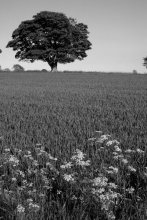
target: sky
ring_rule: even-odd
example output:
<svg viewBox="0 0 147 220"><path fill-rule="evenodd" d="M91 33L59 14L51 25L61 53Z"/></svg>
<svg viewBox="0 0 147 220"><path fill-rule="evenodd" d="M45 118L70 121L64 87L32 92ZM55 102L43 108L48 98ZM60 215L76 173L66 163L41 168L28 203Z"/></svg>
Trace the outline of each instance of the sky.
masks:
<svg viewBox="0 0 147 220"><path fill-rule="evenodd" d="M139 73L143 73L147 72L146 68L143 65L143 58L147 56L147 0L0 0L0 47L3 51L0 55L0 64L3 69L8 68L12 69L13 65L18 63L26 69L50 69L47 63L40 61L36 61L33 63L21 62L15 59L15 52L10 48L6 48L7 43L12 39L11 37L13 32L19 25L23 21L31 19L33 18L31 17L41 11L47 11L62 12L68 17L76 18L77 21L88 25L89 35L89 39L92 44L92 49L87 52L87 57L81 61L76 61L69 64L58 64L58 70L66 70L99 71L110 72L114 71L125 72L131 72L136 69Z"/></svg>

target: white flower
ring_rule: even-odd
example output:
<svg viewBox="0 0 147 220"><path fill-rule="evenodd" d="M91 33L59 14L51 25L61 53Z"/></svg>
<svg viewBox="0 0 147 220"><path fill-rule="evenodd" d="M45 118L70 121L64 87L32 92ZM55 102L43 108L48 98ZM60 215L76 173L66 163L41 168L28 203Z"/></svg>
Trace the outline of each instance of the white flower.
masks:
<svg viewBox="0 0 147 220"><path fill-rule="evenodd" d="M22 181L24 185L27 185L27 183L28 185L27 180L24 180Z"/></svg>
<svg viewBox="0 0 147 220"><path fill-rule="evenodd" d="M57 158L52 157L49 153L48 156L51 161L52 160L57 161Z"/></svg>
<svg viewBox="0 0 147 220"><path fill-rule="evenodd" d="M109 211L108 214L108 220L115 220L116 219L114 213L111 211Z"/></svg>
<svg viewBox="0 0 147 220"><path fill-rule="evenodd" d="M73 183L74 179L72 174L64 174L63 176L64 178L67 182L72 181Z"/></svg>
<svg viewBox="0 0 147 220"><path fill-rule="evenodd" d="M111 146L113 143L113 141L111 140L107 142L106 145L107 146Z"/></svg>
<svg viewBox="0 0 147 220"><path fill-rule="evenodd" d="M47 161L46 166L52 167L53 166L49 161L48 163Z"/></svg>
<svg viewBox="0 0 147 220"><path fill-rule="evenodd" d="M138 148L137 147L136 152L140 153L144 153L144 151Z"/></svg>
<svg viewBox="0 0 147 220"><path fill-rule="evenodd" d="M121 153L119 156L118 154L119 159L124 159L124 157Z"/></svg>
<svg viewBox="0 0 147 220"><path fill-rule="evenodd" d="M41 193L40 192L39 197L44 198L45 196L45 194Z"/></svg>
<svg viewBox="0 0 147 220"><path fill-rule="evenodd" d="M109 174L114 174L113 170L107 170L105 171Z"/></svg>
<svg viewBox="0 0 147 220"><path fill-rule="evenodd" d="M60 166L61 169L65 169L70 168L72 167L72 163L70 162L66 163L65 164Z"/></svg>
<svg viewBox="0 0 147 220"><path fill-rule="evenodd" d="M39 211L40 207L40 206L36 204L33 204L32 202L30 203L29 204L29 208L32 209L34 209L32 210L36 212Z"/></svg>
<svg viewBox="0 0 147 220"><path fill-rule="evenodd" d="M105 192L105 189L104 188L100 188L96 191L100 194L101 194Z"/></svg>
<svg viewBox="0 0 147 220"><path fill-rule="evenodd" d="M112 173L118 173L118 168L116 167L111 166L108 168L114 172Z"/></svg>
<svg viewBox="0 0 147 220"><path fill-rule="evenodd" d="M106 144L106 146L110 146L114 144L118 145L120 143L116 140L109 140Z"/></svg>
<svg viewBox="0 0 147 220"><path fill-rule="evenodd" d="M96 143L102 143L107 140L112 136L108 135L101 135L101 137L97 139Z"/></svg>
<svg viewBox="0 0 147 220"><path fill-rule="evenodd" d="M12 155L10 155L9 159L9 163L10 161L13 165L14 166L15 166L19 164L19 160L15 157Z"/></svg>
<svg viewBox="0 0 147 220"><path fill-rule="evenodd" d="M43 145L41 143L37 143L36 145L37 147L41 147Z"/></svg>
<svg viewBox="0 0 147 220"><path fill-rule="evenodd" d="M19 170L17 171L24 179L25 175L24 172L23 172Z"/></svg>
<svg viewBox="0 0 147 220"><path fill-rule="evenodd" d="M31 154L27 154L29 155L24 155L24 158L27 158L31 160L35 160L34 159ZM29 150L28 152L30 152Z"/></svg>
<svg viewBox="0 0 147 220"><path fill-rule="evenodd" d="M31 155L31 151L27 151L28 155Z"/></svg>
<svg viewBox="0 0 147 220"><path fill-rule="evenodd" d="M106 139L106 140L110 137L112 136L107 134L105 135L101 135L101 138Z"/></svg>
<svg viewBox="0 0 147 220"><path fill-rule="evenodd" d="M133 172L136 172L136 169L132 166L128 166L128 169Z"/></svg>
<svg viewBox="0 0 147 220"><path fill-rule="evenodd" d="M4 152L5 151L6 152L10 152L10 149L9 148L5 148Z"/></svg>
<svg viewBox="0 0 147 220"><path fill-rule="evenodd" d="M119 194L120 193L115 192L110 189L109 190L108 194L107 192L108 197L112 200L118 198Z"/></svg>
<svg viewBox="0 0 147 220"><path fill-rule="evenodd" d="M133 193L135 189L133 187L129 187L131 188L126 189L127 192L131 194L132 193Z"/></svg>
<svg viewBox="0 0 147 220"><path fill-rule="evenodd" d="M133 153L134 151L130 149L125 150L126 153Z"/></svg>
<svg viewBox="0 0 147 220"><path fill-rule="evenodd" d="M127 164L128 162L128 160L124 158L120 161L122 161L122 163Z"/></svg>
<svg viewBox="0 0 147 220"><path fill-rule="evenodd" d="M29 203L32 203L34 201L32 200L34 199L31 198L27 199L28 204Z"/></svg>
<svg viewBox="0 0 147 220"><path fill-rule="evenodd" d="M85 156L82 151L81 151L78 149L77 149L74 156L71 157L71 159L76 161L77 160L83 160Z"/></svg>
<svg viewBox="0 0 147 220"><path fill-rule="evenodd" d="M94 195L98 194L101 194L105 192L105 188L101 187L103 188L96 189L92 188L92 194L96 194Z"/></svg>
<svg viewBox="0 0 147 220"><path fill-rule="evenodd" d="M115 156L119 154L117 152L113 152L113 156L114 154Z"/></svg>
<svg viewBox="0 0 147 220"><path fill-rule="evenodd" d="M104 132L101 131L95 131L95 136L100 135Z"/></svg>
<svg viewBox="0 0 147 220"><path fill-rule="evenodd" d="M16 182L17 180L14 176L12 179L13 182Z"/></svg>
<svg viewBox="0 0 147 220"><path fill-rule="evenodd" d="M38 165L39 167L38 161L37 160L33 160L33 163L32 164L37 167Z"/></svg>
<svg viewBox="0 0 147 220"><path fill-rule="evenodd" d="M116 152L122 152L122 151L116 144L114 147Z"/></svg>
<svg viewBox="0 0 147 220"><path fill-rule="evenodd" d="M19 154L23 153L22 152L22 150L18 149L17 152Z"/></svg>
<svg viewBox="0 0 147 220"><path fill-rule="evenodd" d="M20 213L24 213L25 211L25 209L20 203L17 207L17 212Z"/></svg>
<svg viewBox="0 0 147 220"><path fill-rule="evenodd" d="M74 194L71 199L72 200L77 200L77 198Z"/></svg>
<svg viewBox="0 0 147 220"><path fill-rule="evenodd" d="M92 141L92 142L96 140L96 138L92 137L94 138L89 138L88 141Z"/></svg>
<svg viewBox="0 0 147 220"><path fill-rule="evenodd" d="M47 187L49 184L49 180L46 176L42 175L42 179L44 182Z"/></svg>
<svg viewBox="0 0 147 220"><path fill-rule="evenodd" d="M109 183L109 186L112 188L116 189L117 187L118 186L114 183Z"/></svg>
<svg viewBox="0 0 147 220"><path fill-rule="evenodd" d="M90 160L84 161L80 160L76 162L78 164L76 165L85 166L89 166L90 164Z"/></svg>
<svg viewBox="0 0 147 220"><path fill-rule="evenodd" d="M118 160L119 158L118 154L117 156L113 156L113 158L114 160Z"/></svg>
<svg viewBox="0 0 147 220"><path fill-rule="evenodd" d="M4 139L4 137L2 136L0 136L0 141L3 141Z"/></svg>
<svg viewBox="0 0 147 220"><path fill-rule="evenodd" d="M29 183L28 186L28 187L32 187L33 185L33 183Z"/></svg>
<svg viewBox="0 0 147 220"><path fill-rule="evenodd" d="M107 185L107 183L108 179L106 177L102 176L98 177L93 180L93 186L97 186L102 187Z"/></svg>
<svg viewBox="0 0 147 220"><path fill-rule="evenodd" d="M38 154L37 155L37 156L41 156L47 153L46 152L46 151L40 149Z"/></svg>

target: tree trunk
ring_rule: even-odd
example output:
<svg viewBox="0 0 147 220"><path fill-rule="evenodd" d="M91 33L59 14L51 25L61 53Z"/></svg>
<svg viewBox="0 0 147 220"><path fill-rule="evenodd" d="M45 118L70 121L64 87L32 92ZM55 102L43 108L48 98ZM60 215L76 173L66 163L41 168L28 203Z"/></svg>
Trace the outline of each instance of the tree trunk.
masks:
<svg viewBox="0 0 147 220"><path fill-rule="evenodd" d="M49 64L51 68L51 72L57 72L58 71L57 68L57 62Z"/></svg>

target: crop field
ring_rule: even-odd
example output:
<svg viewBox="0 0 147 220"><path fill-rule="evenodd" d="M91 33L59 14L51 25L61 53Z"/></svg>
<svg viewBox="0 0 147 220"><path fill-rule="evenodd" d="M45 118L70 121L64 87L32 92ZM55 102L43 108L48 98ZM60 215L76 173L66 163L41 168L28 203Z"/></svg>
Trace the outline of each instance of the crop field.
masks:
<svg viewBox="0 0 147 220"><path fill-rule="evenodd" d="M54 219L89 220L145 220L147 216L147 102L147 75L111 73L74 73L22 72L0 72L0 182L0 219L11 219L24 220L33 219L50 220Z"/></svg>

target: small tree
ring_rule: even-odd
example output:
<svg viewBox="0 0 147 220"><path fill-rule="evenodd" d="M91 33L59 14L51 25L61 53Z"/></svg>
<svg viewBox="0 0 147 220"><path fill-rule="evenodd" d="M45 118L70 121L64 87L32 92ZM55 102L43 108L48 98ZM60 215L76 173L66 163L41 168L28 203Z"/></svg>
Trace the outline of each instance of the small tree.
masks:
<svg viewBox="0 0 147 220"><path fill-rule="evenodd" d="M24 70L24 69L21 65L17 64L16 64L14 65L13 66L13 70L17 72L25 71Z"/></svg>
<svg viewBox="0 0 147 220"><path fill-rule="evenodd" d="M138 74L137 70L134 69L133 72L134 75Z"/></svg>
<svg viewBox="0 0 147 220"><path fill-rule="evenodd" d="M2 50L0 48L0 53L2 53ZM2 71L1 65L0 67L0 71Z"/></svg>
<svg viewBox="0 0 147 220"><path fill-rule="evenodd" d="M34 16L32 20L23 21L16 30L12 33L12 40L8 42L7 47L12 47L14 51L17 51L15 57L21 60L26 60L32 62L36 60L40 60L48 63L51 68L51 71L57 71L57 64L60 63L64 64L72 62L76 60L83 60L87 55L85 51L91 49L91 44L88 39L88 34L89 34L87 25L82 23L78 23L74 18L69 18L62 13L43 11Z"/></svg>
<svg viewBox="0 0 147 220"><path fill-rule="evenodd" d="M9 72L12 71L8 68L6 68L2 71L7 72Z"/></svg>
<svg viewBox="0 0 147 220"><path fill-rule="evenodd" d="M41 72L49 72L45 69L42 69Z"/></svg>
<svg viewBox="0 0 147 220"><path fill-rule="evenodd" d="M143 58L144 62L143 64L147 69L147 57Z"/></svg>

